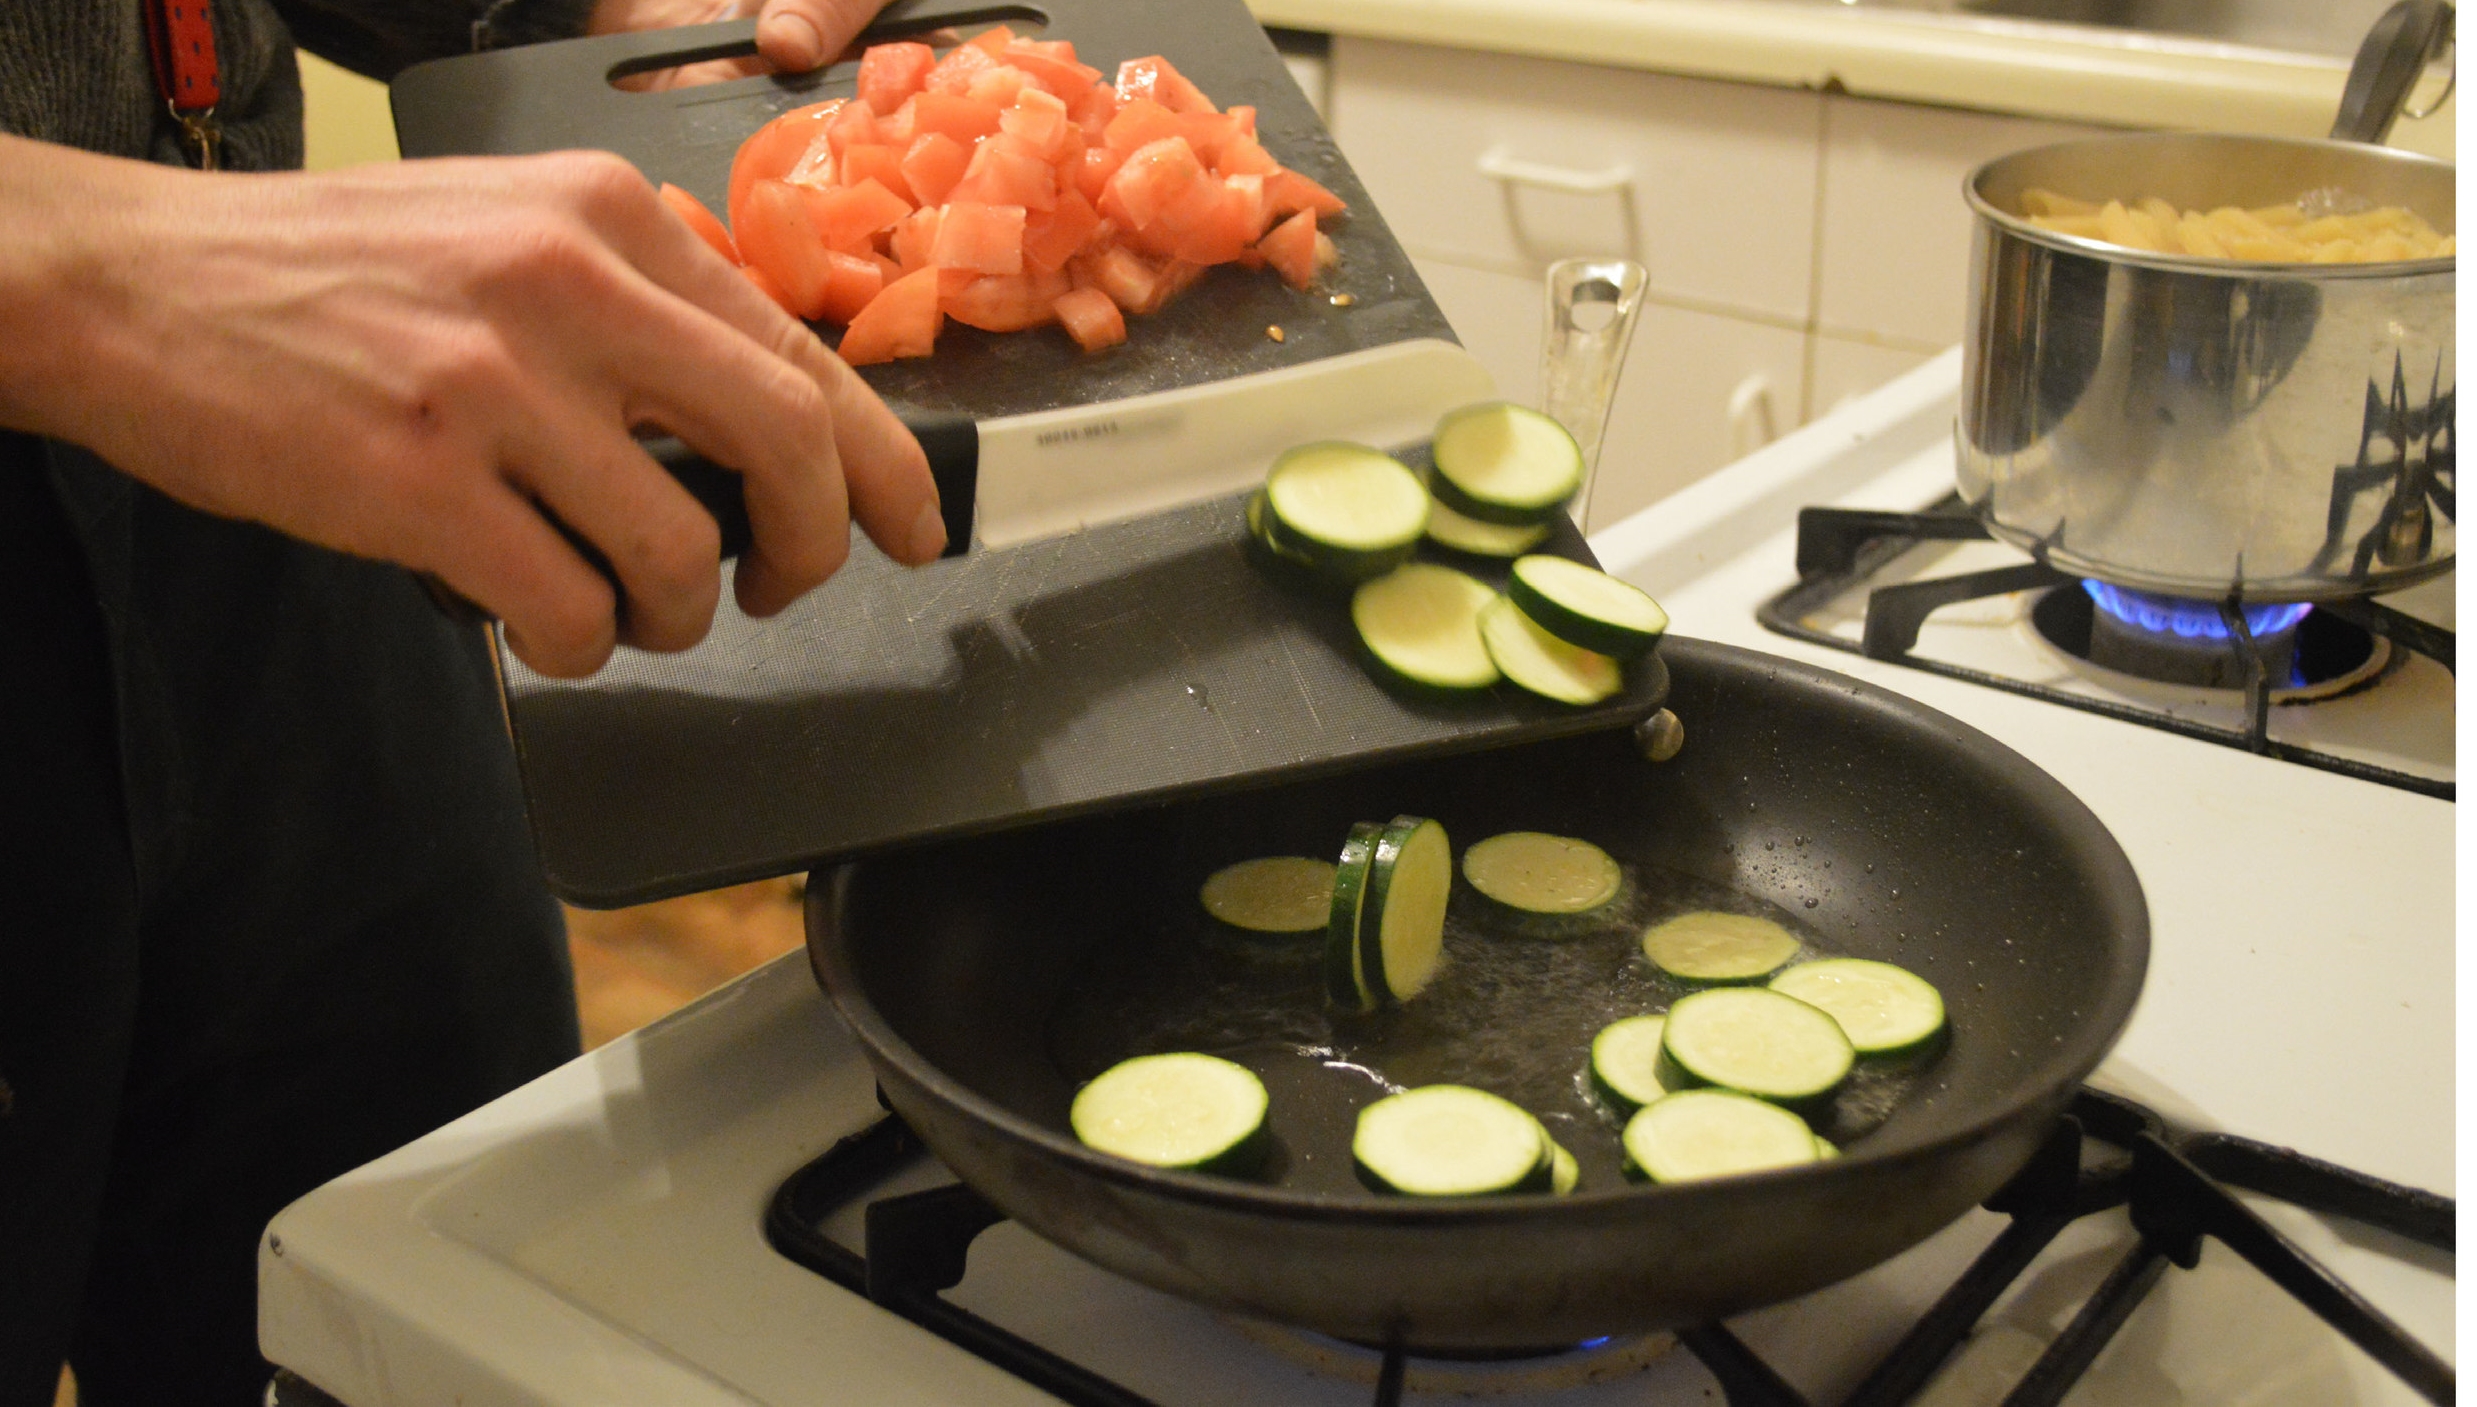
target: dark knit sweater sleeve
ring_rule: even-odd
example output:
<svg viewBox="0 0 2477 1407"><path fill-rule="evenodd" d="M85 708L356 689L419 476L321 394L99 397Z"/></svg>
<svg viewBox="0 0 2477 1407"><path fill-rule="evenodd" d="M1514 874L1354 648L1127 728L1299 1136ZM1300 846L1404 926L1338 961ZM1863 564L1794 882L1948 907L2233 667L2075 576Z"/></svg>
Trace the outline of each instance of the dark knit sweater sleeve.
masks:
<svg viewBox="0 0 2477 1407"><path fill-rule="evenodd" d="M594 0L363 0L277 0L277 6L302 47L350 70L385 80L416 61L480 49L499 48L576 36L584 31Z"/></svg>

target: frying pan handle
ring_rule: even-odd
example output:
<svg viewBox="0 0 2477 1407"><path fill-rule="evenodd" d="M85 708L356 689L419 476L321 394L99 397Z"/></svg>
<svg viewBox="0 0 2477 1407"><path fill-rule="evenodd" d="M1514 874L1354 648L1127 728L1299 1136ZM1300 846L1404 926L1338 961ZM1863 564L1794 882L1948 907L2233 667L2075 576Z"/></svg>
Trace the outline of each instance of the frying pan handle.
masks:
<svg viewBox="0 0 2477 1407"><path fill-rule="evenodd" d="M2333 139L2379 145L2386 139L2431 58L2451 43L2455 25L2454 7L2445 0L2401 0L2372 25L2350 69L2338 116L2330 134Z"/></svg>
<svg viewBox="0 0 2477 1407"><path fill-rule="evenodd" d="M946 557L961 556L970 548L979 460L977 425L969 416L947 412L906 411L899 414L921 445L938 491L947 538ZM674 437L662 436L641 440L642 447L713 517L720 531L720 557L733 560L748 550L753 540L739 474L704 458ZM431 573L416 572L416 579L437 607L452 620L467 624L488 621L490 615ZM546 511L549 521L585 560L621 591L621 613L626 611L624 591L606 556L592 542Z"/></svg>

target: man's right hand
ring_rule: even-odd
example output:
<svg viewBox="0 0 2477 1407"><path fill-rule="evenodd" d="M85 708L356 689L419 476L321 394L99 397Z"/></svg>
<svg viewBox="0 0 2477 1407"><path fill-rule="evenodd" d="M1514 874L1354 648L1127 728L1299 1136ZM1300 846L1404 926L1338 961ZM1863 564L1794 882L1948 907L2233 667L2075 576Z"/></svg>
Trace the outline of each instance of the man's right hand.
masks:
<svg viewBox="0 0 2477 1407"><path fill-rule="evenodd" d="M932 561L946 541L924 456L908 432L854 373L697 239L626 162L601 154L413 162L315 175L200 175L0 136L0 351L0 424L74 441L183 502L332 547L429 571L503 620L515 653L546 675L591 673L620 640L652 649L684 649L704 636L718 597L718 534L710 517L632 440L631 428L658 427L741 474L755 541L734 578L740 607L757 616L780 610L842 565L853 519L897 561ZM546 512L597 545L626 589L625 634L614 590L545 520Z"/></svg>

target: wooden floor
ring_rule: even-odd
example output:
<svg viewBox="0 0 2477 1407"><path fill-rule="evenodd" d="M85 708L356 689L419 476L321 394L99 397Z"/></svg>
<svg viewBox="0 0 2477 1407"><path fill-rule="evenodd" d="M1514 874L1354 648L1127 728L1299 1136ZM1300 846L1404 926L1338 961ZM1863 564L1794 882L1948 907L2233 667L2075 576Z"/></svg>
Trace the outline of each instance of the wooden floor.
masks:
<svg viewBox="0 0 2477 1407"><path fill-rule="evenodd" d="M567 919L585 1047L590 1049L670 1012L707 991L803 943L799 880L766 881L615 911L568 910ZM54 1407L75 1407L74 1384L65 1369Z"/></svg>

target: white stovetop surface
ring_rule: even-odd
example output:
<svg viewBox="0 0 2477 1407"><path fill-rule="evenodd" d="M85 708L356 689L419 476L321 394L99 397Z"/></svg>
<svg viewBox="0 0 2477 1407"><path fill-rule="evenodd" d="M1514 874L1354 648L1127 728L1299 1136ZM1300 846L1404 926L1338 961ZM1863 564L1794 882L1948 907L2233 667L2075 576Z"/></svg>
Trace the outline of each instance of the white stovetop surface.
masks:
<svg viewBox="0 0 2477 1407"><path fill-rule="evenodd" d="M1035 1404L1054 1400L773 1254L758 1229L765 1202L785 1176L876 1114L866 1067L795 955L313 1193L278 1216L261 1257L261 1337L266 1353L354 1407L424 1404ZM2091 805L2131 854L2151 903L2155 945L2144 999L2101 1079L2188 1126L2228 1128L2419 1187L2449 1191L2454 1181L2453 809L2450 805L1791 641L1761 630L1750 610L1789 581L1794 509L1810 502L1917 508L1944 490L1957 358L1948 357L1593 539L1603 562L1661 596L1678 632L1794 656L1908 693L2004 739ZM1107 1275L1007 1225L983 1236L956 1300L1165 1404L1360 1404L1369 1389L1292 1367L1209 1314ZM2407 1403L2417 1399L2214 1244L2196 1273L2171 1273L2070 1400L2076 1403ZM1733 1327L1815 1400L1833 1401L2000 1224L1978 1212L1906 1255L1843 1286L1734 1320ZM2130 1237L2118 1214L2077 1225L1995 1312L1937 1403L1996 1402L1977 1366L2021 1367ZM2449 1256L2409 1253L2383 1234L2257 1201L2255 1207L2448 1358L2455 1301ZM1629 1379L1521 1398L1560 1406L1715 1402L1709 1379L1683 1352Z"/></svg>

